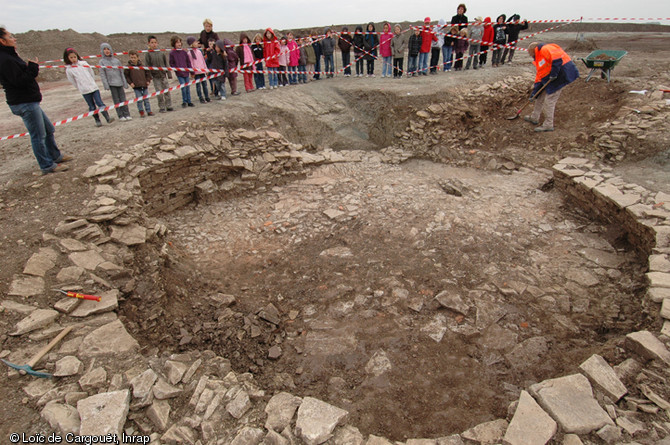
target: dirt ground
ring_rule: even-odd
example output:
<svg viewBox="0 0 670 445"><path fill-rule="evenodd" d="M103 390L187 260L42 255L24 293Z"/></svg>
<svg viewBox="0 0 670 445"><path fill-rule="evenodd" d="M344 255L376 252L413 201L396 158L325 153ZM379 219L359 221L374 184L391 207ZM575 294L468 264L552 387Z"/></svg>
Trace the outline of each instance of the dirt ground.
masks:
<svg viewBox="0 0 670 445"><path fill-rule="evenodd" d="M551 175L545 170L564 155L596 155L592 135L641 99L628 91L670 87L670 51L665 33L585 33L583 42L574 31L542 34L538 40L559 42L577 60L595 49L627 49L609 84L597 76L585 84L586 68L577 61L583 78L564 90L558 107L555 132L537 136L523 120L507 121L527 98L525 88L498 88L494 94L468 99L469 110L444 130L461 141L465 153L487 153L514 163L513 172L480 168L485 158L454 156L453 166L416 159L403 164L347 163L316 168L302 179L265 191L204 206L190 206L160 218L169 228L175 264L159 266L145 256L153 251L139 248L134 265L141 289L165 291L161 299L150 301L128 294L118 313L148 353L209 348L230 358L236 370L252 372L268 390L285 389L299 396L314 395L349 410L361 431L398 439L443 436L504 415L521 388L572 369L595 352L616 363L623 334L659 323L639 301L644 285L639 278L646 264L623 240L617 228L604 226L565 206L556 190L541 191ZM56 138L63 152L75 156L68 172L40 177L27 137L0 142L0 248L7 253L0 260L0 292L6 293L13 277L59 220L76 215L93 193L81 173L105 153L140 142L151 135L167 135L187 122L198 121L212 128L273 128L292 141L318 148L378 150L395 144L417 112L434 103L457 102L480 86L514 78L530 87L534 71L526 54L519 52L511 65L410 79L337 78L295 87L249 93L220 102L140 119L132 105L133 121L95 127L91 118L57 127ZM652 190L668 190L668 132L664 138L647 140L632 148L623 161L611 160L616 172ZM42 421L13 382L0 373L2 435L30 422L38 426ZM84 100L66 81L42 82L43 108L53 121L85 112ZM199 297L216 291L237 296L234 313L213 311ZM433 298L443 290L458 288L467 306L462 313L441 309ZM19 340L5 335L16 321L14 315L0 318L0 351L20 347ZM0 136L25 131L19 119L0 107ZM288 317L277 326L259 321L257 314L271 304ZM463 187L462 198L444 193L444 180ZM277 361L266 358L272 345L283 351ZM59 54L39 54L42 59L56 58ZM56 302L53 295L36 298ZM338 209L340 216L323 214Z"/></svg>

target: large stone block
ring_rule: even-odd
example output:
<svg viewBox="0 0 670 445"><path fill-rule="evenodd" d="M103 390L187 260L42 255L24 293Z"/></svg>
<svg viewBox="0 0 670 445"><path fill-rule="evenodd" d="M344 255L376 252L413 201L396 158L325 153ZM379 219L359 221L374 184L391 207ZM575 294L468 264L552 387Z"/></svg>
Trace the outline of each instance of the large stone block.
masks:
<svg viewBox="0 0 670 445"><path fill-rule="evenodd" d="M522 390L515 413L504 436L503 441L504 445L544 445L553 437L557 430L557 424L537 403L528 392Z"/></svg>
<svg viewBox="0 0 670 445"><path fill-rule="evenodd" d="M604 426L613 424L612 420L596 401L593 395L591 386L587 378L580 374L547 380L531 386L530 391L542 406L561 427L566 433L587 434Z"/></svg>
<svg viewBox="0 0 670 445"><path fill-rule="evenodd" d="M314 398L305 396L299 409L296 424L296 434L308 445L318 445L326 441L332 437L332 433L336 426L347 420L348 412L344 410Z"/></svg>

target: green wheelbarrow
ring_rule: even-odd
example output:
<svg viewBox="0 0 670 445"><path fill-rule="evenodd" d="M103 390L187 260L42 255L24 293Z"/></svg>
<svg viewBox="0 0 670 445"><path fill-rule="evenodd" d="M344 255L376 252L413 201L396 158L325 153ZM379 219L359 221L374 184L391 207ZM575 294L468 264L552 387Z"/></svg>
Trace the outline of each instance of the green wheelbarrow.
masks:
<svg viewBox="0 0 670 445"><path fill-rule="evenodd" d="M627 53L627 51L621 50L596 50L591 53L585 58L581 59L587 68L591 69L586 79L587 83L596 70L601 70L601 77L605 79L609 82L611 73L612 70Z"/></svg>

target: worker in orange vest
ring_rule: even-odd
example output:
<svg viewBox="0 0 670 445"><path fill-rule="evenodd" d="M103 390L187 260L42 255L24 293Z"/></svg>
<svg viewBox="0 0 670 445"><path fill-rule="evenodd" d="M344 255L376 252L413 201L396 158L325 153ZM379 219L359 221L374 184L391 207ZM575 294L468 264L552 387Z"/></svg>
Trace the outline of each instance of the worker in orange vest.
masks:
<svg viewBox="0 0 670 445"><path fill-rule="evenodd" d="M539 124L540 116L544 113L544 121L542 125L535 128L536 132L554 131L554 110L562 88L574 81L579 77L578 69L569 56L556 44L548 44L533 42L528 49L528 53L533 59L533 64L536 68L536 76L530 101L535 101L533 113L529 116L525 116L524 120L535 125ZM535 95L546 83L550 82L536 98Z"/></svg>

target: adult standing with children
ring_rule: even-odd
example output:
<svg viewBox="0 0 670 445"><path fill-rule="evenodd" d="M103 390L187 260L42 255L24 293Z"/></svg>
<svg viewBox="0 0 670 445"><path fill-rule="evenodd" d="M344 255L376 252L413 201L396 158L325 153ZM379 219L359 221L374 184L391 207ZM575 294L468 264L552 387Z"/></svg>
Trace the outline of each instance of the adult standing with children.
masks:
<svg viewBox="0 0 670 445"><path fill-rule="evenodd" d="M17 39L6 29L0 26L0 81L5 91L6 100L13 114L21 117L30 135L33 153L43 174L58 172L67 170L67 166L59 164L73 159L69 156L63 155L58 148L54 136L55 128L40 106L42 95L36 79L39 72L38 59L31 60L27 63L20 58L16 51Z"/></svg>
<svg viewBox="0 0 670 445"><path fill-rule="evenodd" d="M539 124L541 113L545 118L543 124L535 128L536 132L554 131L554 110L563 87L571 83L579 77L578 69L567 53L557 44L548 44L533 42L528 49L528 53L533 59L533 64L536 68L536 77L530 99L535 101L534 110L530 116L525 116L524 120L535 125ZM544 86L544 89L537 98L535 96Z"/></svg>
<svg viewBox="0 0 670 445"><path fill-rule="evenodd" d="M213 39L215 42L220 39L217 33L213 31L213 23L211 19L207 18L203 20L203 28L198 39L202 46L202 48L207 48L209 44L209 40Z"/></svg>
<svg viewBox="0 0 670 445"><path fill-rule="evenodd" d="M452 25L459 25L459 30L465 27L467 27L468 23L468 19L465 14L467 9L465 4L462 3L457 6L457 14L452 17L451 22Z"/></svg>

